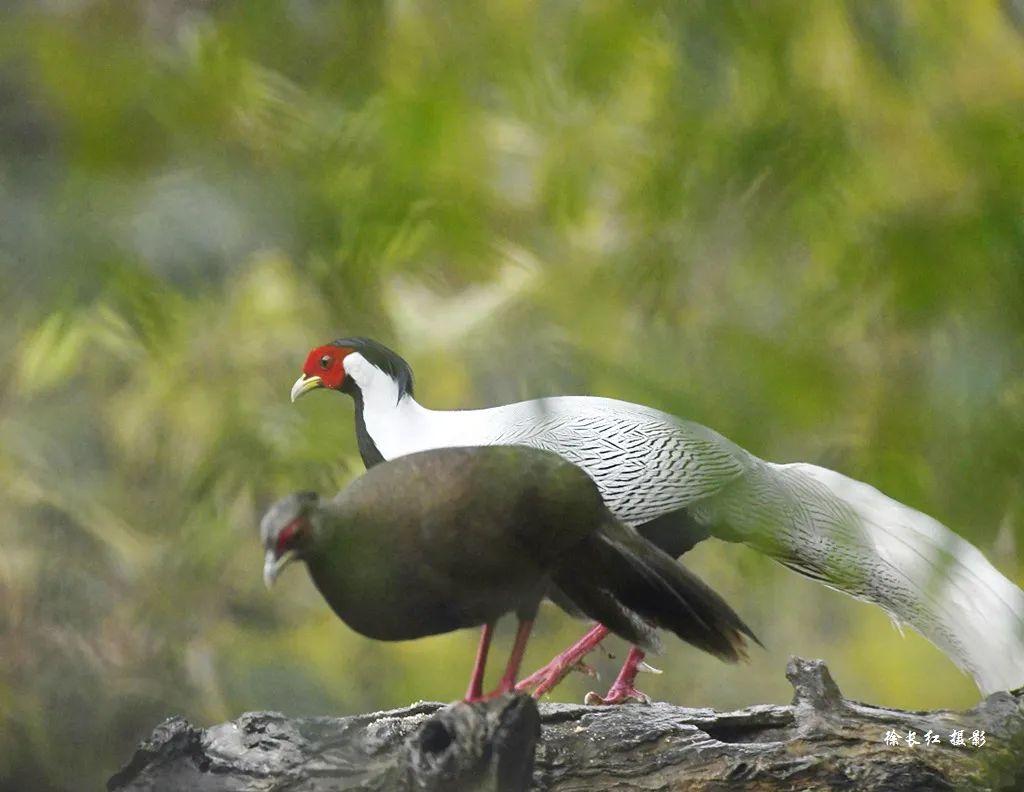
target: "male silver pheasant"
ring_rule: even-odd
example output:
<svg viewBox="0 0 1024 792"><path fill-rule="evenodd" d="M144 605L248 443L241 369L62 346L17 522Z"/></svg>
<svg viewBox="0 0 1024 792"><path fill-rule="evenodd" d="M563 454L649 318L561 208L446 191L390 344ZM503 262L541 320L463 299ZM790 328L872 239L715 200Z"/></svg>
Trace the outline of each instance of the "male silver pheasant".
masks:
<svg viewBox="0 0 1024 792"><path fill-rule="evenodd" d="M291 392L292 400L317 387L348 392L355 399L358 448L368 468L382 461L431 448L474 445L517 444L552 450L584 469L593 478L612 513L676 558L706 536L745 543L792 569L827 586L882 607L897 623L908 623L948 655L986 693L1024 685L1024 593L998 571L972 545L932 518L892 499L870 486L811 463L776 464L760 459L710 429L651 408L606 398L571 396L538 399L494 408L460 411L431 411L414 400L412 369L399 355L376 341L353 336L312 350ZM572 648L520 684L542 694L574 667L608 632L598 625ZM607 697L595 699L609 703L643 696L632 686L643 652L633 649Z"/></svg>

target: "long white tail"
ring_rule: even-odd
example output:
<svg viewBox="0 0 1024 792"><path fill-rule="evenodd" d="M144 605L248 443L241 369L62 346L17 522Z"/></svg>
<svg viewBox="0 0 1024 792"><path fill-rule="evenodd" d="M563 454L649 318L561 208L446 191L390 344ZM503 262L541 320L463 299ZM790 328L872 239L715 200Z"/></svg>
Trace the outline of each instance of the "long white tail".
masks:
<svg viewBox="0 0 1024 792"><path fill-rule="evenodd" d="M712 521L727 524L738 538L786 565L833 588L883 607L896 622L909 624L948 655L963 670L972 675L983 694L1024 686L1024 592L996 570L975 547L929 516L897 502L872 487L825 468L803 463L780 465L759 461L701 507Z"/></svg>

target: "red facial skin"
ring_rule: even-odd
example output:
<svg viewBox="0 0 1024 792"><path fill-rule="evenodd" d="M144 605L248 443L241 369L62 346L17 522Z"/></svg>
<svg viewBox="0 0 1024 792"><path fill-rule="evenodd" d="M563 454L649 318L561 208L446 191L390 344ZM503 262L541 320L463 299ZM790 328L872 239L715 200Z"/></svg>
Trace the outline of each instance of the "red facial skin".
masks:
<svg viewBox="0 0 1024 792"><path fill-rule="evenodd" d="M346 374L343 362L345 357L353 351L352 348L327 345L315 348L310 352L303 368L303 374L308 377L316 376L320 378L324 387L337 390L342 387Z"/></svg>
<svg viewBox="0 0 1024 792"><path fill-rule="evenodd" d="M275 551L276 558L281 558L292 546L295 541L299 536L308 526L308 522L304 516L300 516L290 522L282 528L277 537Z"/></svg>

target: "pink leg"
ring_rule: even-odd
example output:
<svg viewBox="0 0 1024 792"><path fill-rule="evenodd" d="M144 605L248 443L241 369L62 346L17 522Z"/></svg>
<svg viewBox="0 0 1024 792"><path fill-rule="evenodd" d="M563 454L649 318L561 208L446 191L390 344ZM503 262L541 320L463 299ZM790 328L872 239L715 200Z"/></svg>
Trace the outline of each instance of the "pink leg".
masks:
<svg viewBox="0 0 1024 792"><path fill-rule="evenodd" d="M533 696L537 698L547 693L575 668L580 665L582 659L590 652L594 650L610 632L602 625L596 624L578 642L564 652L555 657L551 662L519 683L516 687L516 691L523 691L535 686Z"/></svg>
<svg viewBox="0 0 1024 792"><path fill-rule="evenodd" d="M588 693L584 701L588 704L617 704L629 701L636 701L648 704L651 699L634 687L639 665L643 660L645 656L643 651L636 647L632 647L617 677L603 698L592 692Z"/></svg>
<svg viewBox="0 0 1024 792"><path fill-rule="evenodd" d="M467 702L476 701L482 699L482 687L486 662L493 633L494 627L493 623L484 624L480 637L475 661L468 689L465 698Z"/></svg>
<svg viewBox="0 0 1024 792"><path fill-rule="evenodd" d="M520 621L514 642L504 674L494 695L502 695L513 691L533 624L533 619Z"/></svg>

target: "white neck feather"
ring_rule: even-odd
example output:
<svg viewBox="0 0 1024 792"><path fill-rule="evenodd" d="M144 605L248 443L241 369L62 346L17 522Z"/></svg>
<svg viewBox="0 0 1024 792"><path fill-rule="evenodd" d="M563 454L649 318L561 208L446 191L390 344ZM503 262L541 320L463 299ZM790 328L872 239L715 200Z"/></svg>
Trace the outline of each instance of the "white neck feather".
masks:
<svg viewBox="0 0 1024 792"><path fill-rule="evenodd" d="M346 375L352 378L361 390L363 399L363 417L367 432L385 460L432 448L486 444L486 437L494 432L493 426L488 429L486 417L477 415L483 411L433 411L422 406L409 394L399 395L398 385L392 377L375 366L358 353L351 353L344 360Z"/></svg>

